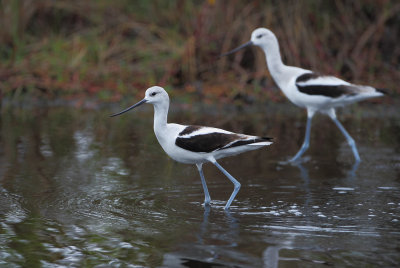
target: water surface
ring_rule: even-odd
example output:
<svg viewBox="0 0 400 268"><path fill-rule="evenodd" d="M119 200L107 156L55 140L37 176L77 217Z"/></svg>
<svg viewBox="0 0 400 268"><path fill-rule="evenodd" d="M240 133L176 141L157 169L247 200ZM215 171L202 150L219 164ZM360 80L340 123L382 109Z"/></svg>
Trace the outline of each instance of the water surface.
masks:
<svg viewBox="0 0 400 268"><path fill-rule="evenodd" d="M218 267L222 266L247 267L265 267L392 266L398 266L400 262L400 133L399 111L397 106L365 104L344 110L339 117L357 143L362 161L358 167L353 165L354 160L350 149L339 131L327 117L318 115L313 122L310 150L305 154L305 162L298 166L286 165L280 163L296 153L302 143L306 118L304 112L290 105L275 105L267 107L224 108L197 107L191 110L179 105L174 105L169 118L172 122L210 125L248 134L275 136L276 142L267 148L220 160L220 164L242 183L242 188L233 203L230 212L224 212L223 207L233 188L231 182L212 165L205 165L205 175L213 202L210 209L204 209L202 203L204 196L196 166L176 163L166 156L156 140L152 128L152 108L145 107L116 118L107 117L118 109L37 108L4 110L1 116L0 169L0 265L8 267L53 267L57 266L83 267L132 267L143 266L160 267Z"/></svg>

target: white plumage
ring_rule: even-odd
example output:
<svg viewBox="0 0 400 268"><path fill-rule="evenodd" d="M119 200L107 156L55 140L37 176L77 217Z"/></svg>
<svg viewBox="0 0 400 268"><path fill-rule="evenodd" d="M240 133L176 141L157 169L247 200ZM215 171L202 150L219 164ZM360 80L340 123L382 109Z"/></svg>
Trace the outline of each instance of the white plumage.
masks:
<svg viewBox="0 0 400 268"><path fill-rule="evenodd" d="M384 90L379 89L369 86L364 86L352 84L338 78L331 76L321 75L308 70L283 64L280 53L278 40L274 34L269 30L265 28L259 28L254 30L251 36L251 40L235 49L222 55L223 56L231 54L239 50L252 45L258 46L264 51L268 68L271 75L278 86L292 103L300 107L306 108L308 117L306 131L305 139L301 148L297 154L288 161L292 162L297 161L308 148L310 135L311 123L312 118L317 111L328 115L335 123L346 138L352 149L356 162L361 161L354 141L341 124L336 117L335 108L341 106L367 99L384 95Z"/></svg>
<svg viewBox="0 0 400 268"><path fill-rule="evenodd" d="M244 152L257 149L272 144L272 138L253 136L235 133L212 127L190 126L171 123L167 123L167 118L169 106L169 97L166 91L162 87L155 86L146 90L144 99L128 108L111 116L116 116L126 112L144 103L149 103L154 105L154 131L158 141L164 150L170 157L179 162L189 164L196 164L200 174L205 195L205 205L209 205L211 200L202 170L203 163L210 162L219 168L234 184L234 190L224 208L228 209L240 188L240 183L218 164L216 160L221 158L235 155Z"/></svg>

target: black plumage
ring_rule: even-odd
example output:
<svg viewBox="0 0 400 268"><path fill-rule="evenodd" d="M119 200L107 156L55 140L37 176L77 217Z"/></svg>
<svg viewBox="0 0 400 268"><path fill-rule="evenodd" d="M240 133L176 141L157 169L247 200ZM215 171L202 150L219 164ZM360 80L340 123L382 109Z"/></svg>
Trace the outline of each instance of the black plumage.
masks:
<svg viewBox="0 0 400 268"><path fill-rule="evenodd" d="M357 93L351 88L355 88L347 85L304 85L299 83L304 83L310 80L316 79L322 76L316 73L307 73L299 76L296 80L296 85L299 91L305 94L312 95L326 96L327 97L336 98L340 97L344 95L354 95Z"/></svg>
<svg viewBox="0 0 400 268"><path fill-rule="evenodd" d="M212 133L191 136L186 138L184 137L178 137L175 142L177 146L190 151L195 152L200 152L209 153L218 150L230 148L243 145L267 141L271 141L273 138L263 137L257 137L253 139L249 139L245 136L233 133L220 133L216 132ZM180 133L181 135L186 129Z"/></svg>
<svg viewBox="0 0 400 268"><path fill-rule="evenodd" d="M180 132L179 135L180 136L187 135L204 127L201 126L191 125L183 129L184 130Z"/></svg>

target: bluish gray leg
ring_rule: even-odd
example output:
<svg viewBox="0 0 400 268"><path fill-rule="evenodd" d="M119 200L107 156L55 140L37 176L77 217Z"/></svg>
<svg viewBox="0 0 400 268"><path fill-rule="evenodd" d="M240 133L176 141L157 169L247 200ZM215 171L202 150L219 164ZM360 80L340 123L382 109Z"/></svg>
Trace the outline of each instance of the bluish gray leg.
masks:
<svg viewBox="0 0 400 268"><path fill-rule="evenodd" d="M305 137L304 141L302 146L295 156L291 159L290 158L289 162L296 162L303 154L309 147L310 136L311 126L312 117L313 115L308 114L307 121Z"/></svg>
<svg viewBox="0 0 400 268"><path fill-rule="evenodd" d="M355 178L356 176L356 172L358 169L360 162L361 161L356 161L353 165L351 169L348 174L349 176L349 178Z"/></svg>
<svg viewBox="0 0 400 268"><path fill-rule="evenodd" d="M202 164L196 164L197 167L200 174L202 184L205 196L205 198L204 205L207 206L209 205L211 200L206 183L202 168Z"/></svg>
<svg viewBox="0 0 400 268"><path fill-rule="evenodd" d="M356 162L360 162L361 160L359 156L358 149L357 151L356 145L354 140L345 129L342 124L338 121L336 117L332 117L331 115L331 118L335 123L337 126L341 131L347 140L347 141L351 148L353 152L353 154L355 158Z"/></svg>
<svg viewBox="0 0 400 268"><path fill-rule="evenodd" d="M241 185L235 178L231 175L221 166L215 161L211 162L226 176L233 182L234 186L234 190L231 195L224 208L225 210L229 209L230 206L235 197L240 189Z"/></svg>

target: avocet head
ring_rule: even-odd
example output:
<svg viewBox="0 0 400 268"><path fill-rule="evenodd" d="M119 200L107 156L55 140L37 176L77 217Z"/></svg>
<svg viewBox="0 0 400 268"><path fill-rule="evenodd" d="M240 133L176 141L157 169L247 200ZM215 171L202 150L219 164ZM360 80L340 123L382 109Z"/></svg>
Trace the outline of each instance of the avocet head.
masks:
<svg viewBox="0 0 400 268"><path fill-rule="evenodd" d="M155 104L158 103L167 102L169 101L169 97L167 92L161 87L157 86L153 86L153 87L148 88L145 93L145 99L147 103Z"/></svg>
<svg viewBox="0 0 400 268"><path fill-rule="evenodd" d="M267 45L272 40L276 39L275 35L269 30L265 28L258 28L254 30L251 35L251 41L253 45L259 46L261 47Z"/></svg>
<svg viewBox="0 0 400 268"><path fill-rule="evenodd" d="M111 115L111 117L117 116L129 111L132 109L137 107L145 103L148 103L156 105L160 104L169 103L169 97L167 92L161 87L157 86L153 86L153 87L148 88L145 93L145 98L140 101L137 103L118 113Z"/></svg>
<svg viewBox="0 0 400 268"><path fill-rule="evenodd" d="M256 46L263 47L268 47L271 41L276 40L276 38L274 34L269 30L265 28L257 28L252 32L250 41L232 50L221 55L222 56L224 56L232 54L246 47L254 45Z"/></svg>

